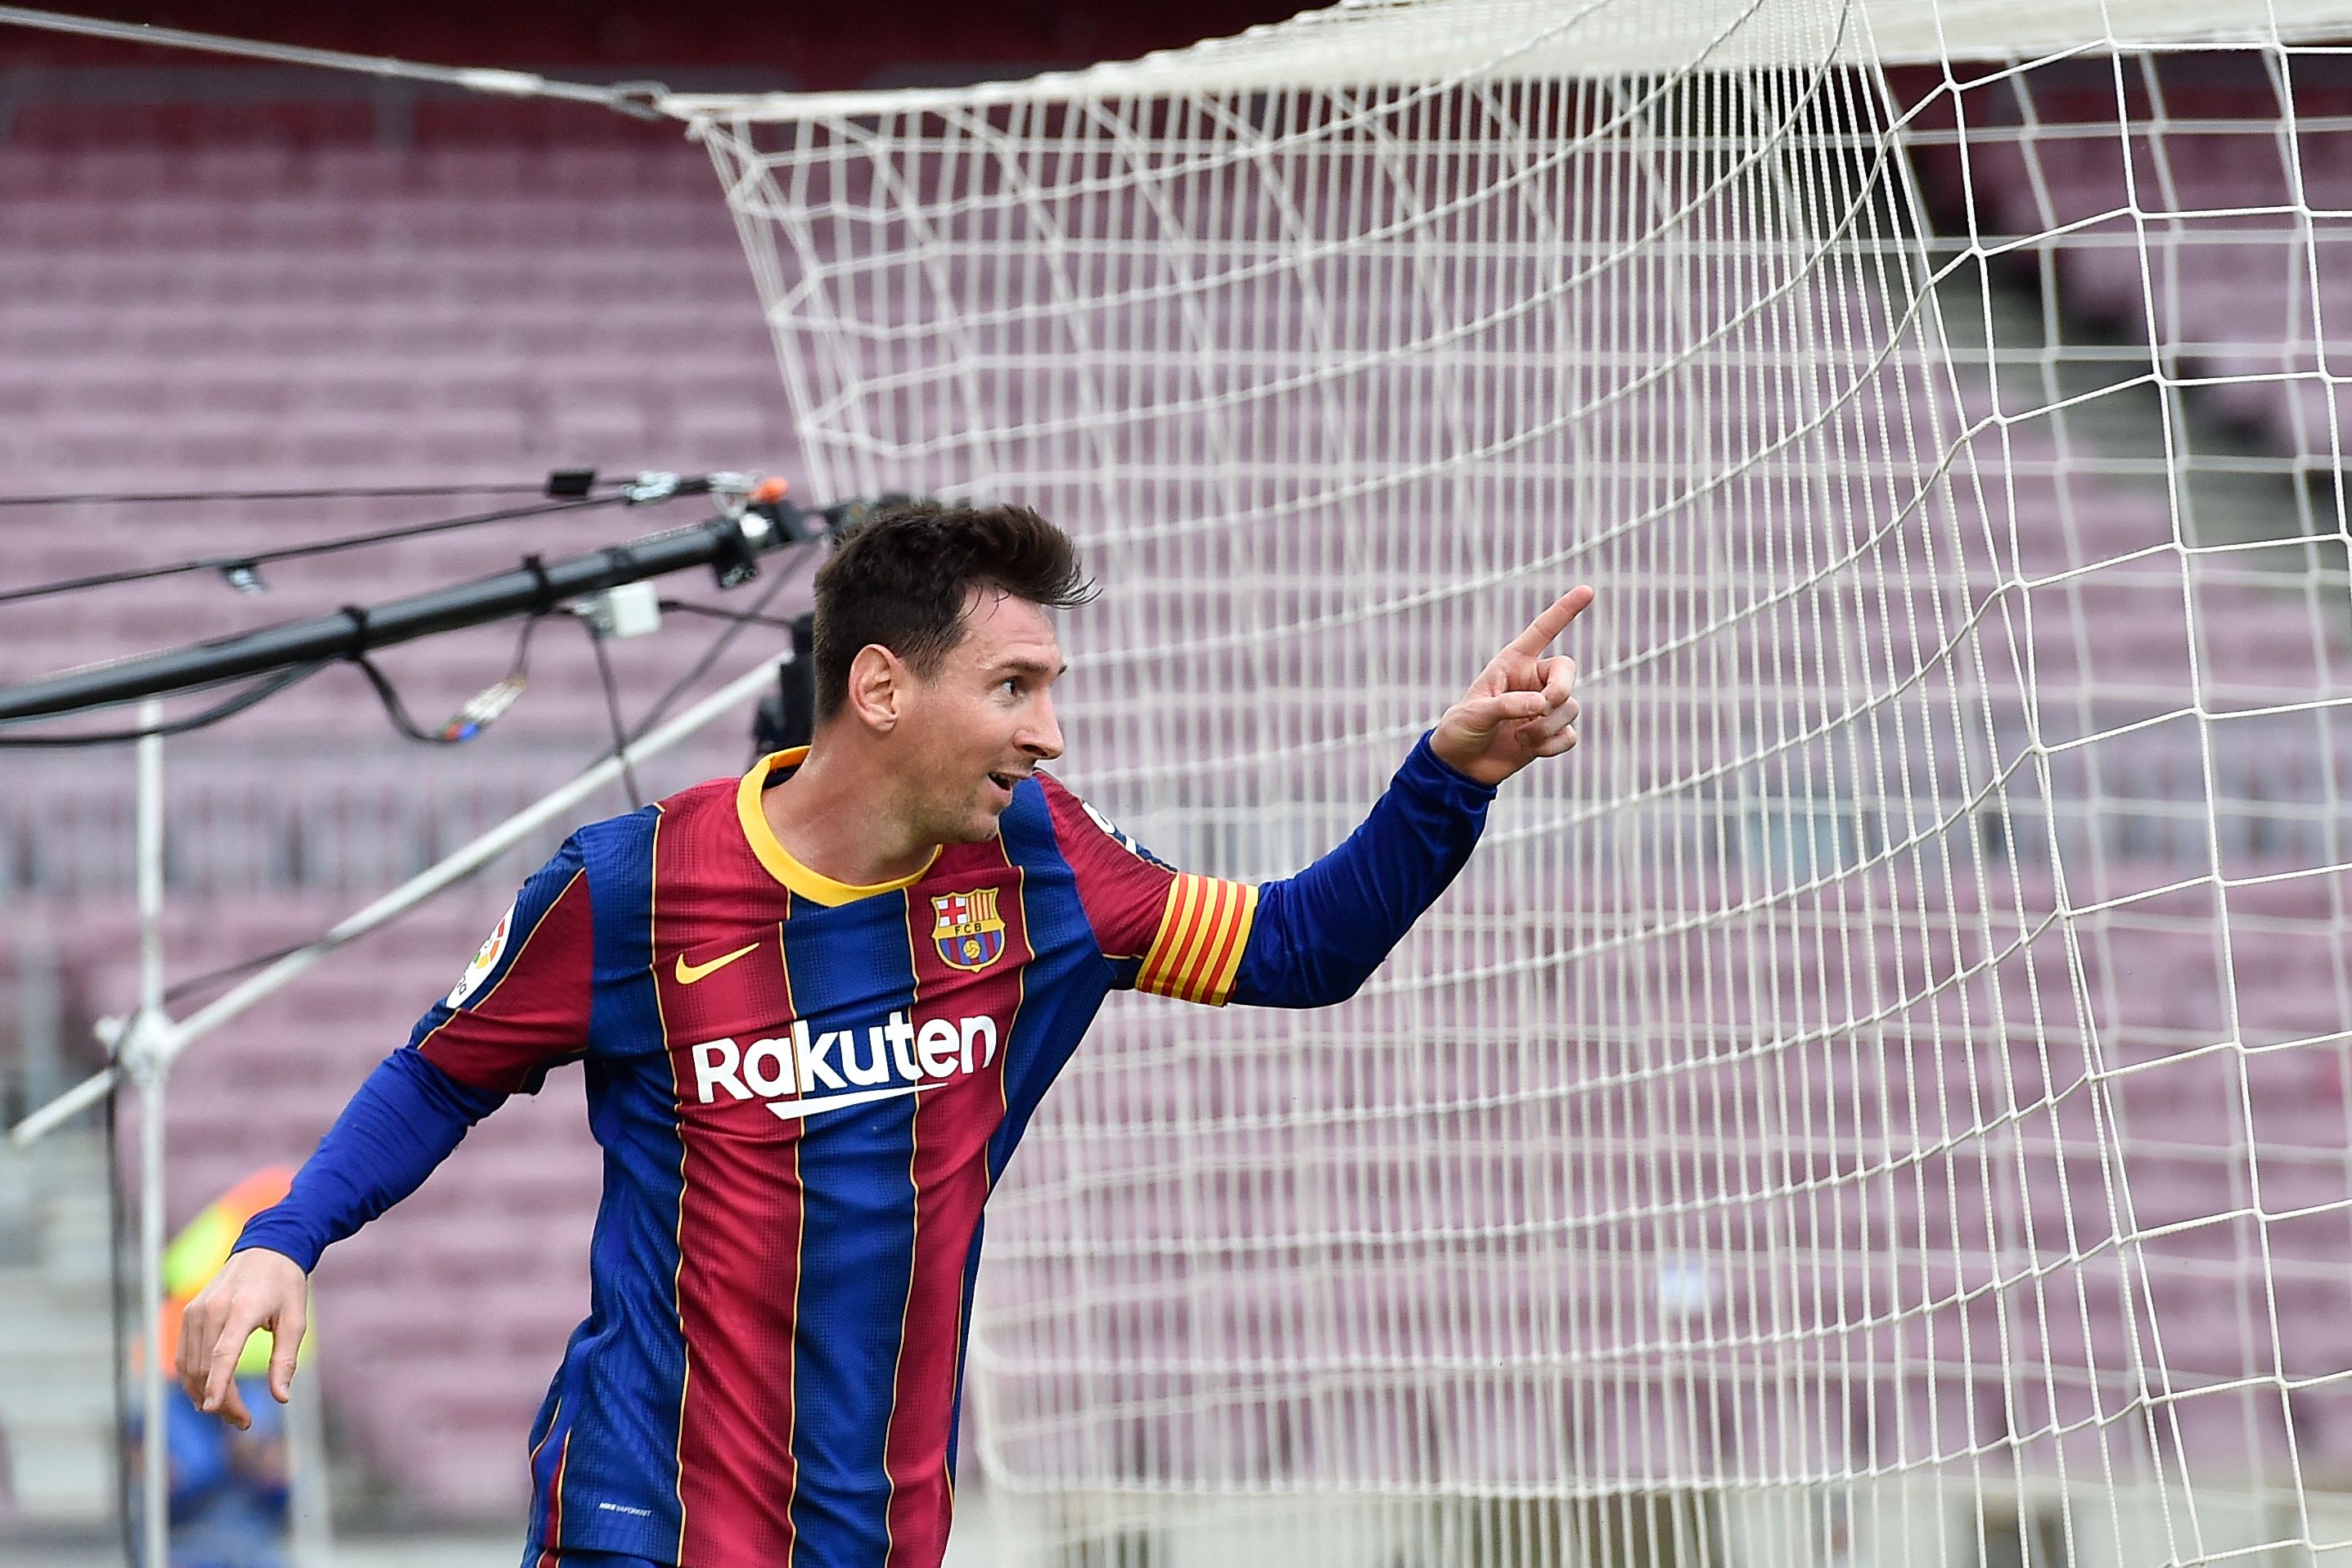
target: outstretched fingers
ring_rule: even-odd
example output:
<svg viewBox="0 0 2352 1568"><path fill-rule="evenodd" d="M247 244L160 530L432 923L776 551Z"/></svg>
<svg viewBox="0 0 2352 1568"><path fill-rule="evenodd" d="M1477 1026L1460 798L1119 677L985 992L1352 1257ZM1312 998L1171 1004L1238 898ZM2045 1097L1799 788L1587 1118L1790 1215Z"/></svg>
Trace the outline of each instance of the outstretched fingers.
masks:
<svg viewBox="0 0 2352 1568"><path fill-rule="evenodd" d="M1579 585L1563 594L1536 617L1505 649L1506 656L1517 656L1531 659L1538 656L1592 604L1596 592L1589 585Z"/></svg>

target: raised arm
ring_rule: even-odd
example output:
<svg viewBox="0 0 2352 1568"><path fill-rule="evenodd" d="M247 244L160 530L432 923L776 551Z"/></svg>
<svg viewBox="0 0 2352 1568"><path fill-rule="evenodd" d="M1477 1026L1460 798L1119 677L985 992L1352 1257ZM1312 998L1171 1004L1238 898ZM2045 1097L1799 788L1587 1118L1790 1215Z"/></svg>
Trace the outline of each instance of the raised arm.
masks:
<svg viewBox="0 0 2352 1568"><path fill-rule="evenodd" d="M1574 660L1544 651L1592 603L1593 590L1580 585L1556 600L1496 657L1416 747L1361 825L1342 844L1293 877L1259 886L1253 924L1231 995L1245 1005L1321 1006L1351 997L1468 861L1498 784L1538 758L1563 754L1577 742Z"/></svg>
<svg viewBox="0 0 2352 1568"><path fill-rule="evenodd" d="M1048 784L1057 838L1075 872L1090 922L1121 984L1195 1002L1311 1007L1342 1001L1353 994L1468 860L1498 784L1538 758L1563 754L1577 743L1576 663L1545 651L1593 601L1593 590L1581 585L1560 596L1496 655L1412 752L1365 819L1346 841L1297 875L1255 886L1178 872L1154 858L1055 784Z"/></svg>
<svg viewBox="0 0 2352 1568"><path fill-rule="evenodd" d="M235 1384L234 1368L250 1334L271 1332L270 1391L287 1401L307 1313L308 1275L322 1251L412 1193L478 1121L512 1092L535 1090L549 1068L585 1049L593 971L593 928L585 874L577 846L569 842L524 888L449 994L421 1018L407 1045L377 1066L297 1174L286 1199L249 1221L223 1268L191 1302L183 1320L176 1369L196 1406L246 1428L251 1420Z"/></svg>

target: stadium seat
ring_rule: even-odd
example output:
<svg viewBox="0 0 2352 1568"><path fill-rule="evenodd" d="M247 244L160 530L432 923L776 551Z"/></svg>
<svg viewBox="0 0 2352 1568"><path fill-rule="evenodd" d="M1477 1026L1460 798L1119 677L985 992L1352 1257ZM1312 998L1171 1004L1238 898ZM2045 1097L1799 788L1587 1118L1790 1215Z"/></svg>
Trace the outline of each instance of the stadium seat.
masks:
<svg viewBox="0 0 2352 1568"><path fill-rule="evenodd" d="M2303 1037L2343 1016L2336 979L2240 945L2236 1020L2223 1017L2210 930L2168 931L2115 963L2086 920L2081 966L2107 1099L2147 1147L2118 1173L2104 1163L2071 952L2050 937L1964 984L1998 913L2056 909L2056 889L1993 866L1983 924L1922 952L1881 940L1898 921L1857 892L1852 930L1783 925L1777 947L1736 935L1592 958L1559 984L1577 1019L1633 1010L1623 1038L1560 1040L1551 1060L1477 1033L1411 1032L1416 994L1399 986L1316 1021L1234 1023L1300 1047L1253 1060L1207 1049L1171 1008L1115 1010L1064 1089L1143 1128L1111 1149L1032 1139L996 1222L1008 1346L1091 1334L1148 1365L1211 1358L1187 1398L1260 1411L1265 1370L1314 1330L1318 1355L1393 1368L1400 1388L1465 1344L1522 1359L1699 1344L1732 1363L1768 1339L1775 1275L1800 1276L1834 1237L1920 1265L1893 1303L1853 1267L1807 1285L1795 1346L1992 1332L1988 1310L1958 1295L2026 1242L2075 1288L2115 1247L2116 1202L2191 1244L2244 1204L2216 1175L2258 1141L2265 1212L2343 1205L2342 1097L2254 1067L2230 1119L2210 1112L2238 1058L2165 1059L2200 1044ZM837 479L847 431L895 456L971 410L1061 424L1016 437L1076 474L1127 442L1129 412L1202 389L1107 370L1095 388L1024 386L1013 348L919 407L869 384L854 410L795 411L701 153L459 147L0 152L0 451L26 486L247 488L467 479L533 484L552 465L800 468L795 419L817 420ZM1805 583L1803 602L1675 667L1695 681L1773 679L1819 634L1887 689L2031 653L2052 735L2077 698L2189 690L2183 558L2162 496L2068 475L2046 429L2009 432L2020 493L1971 491L1866 543L1834 503L1730 543L1743 606ZM368 1460L434 1507L510 1510L525 1490L520 1438L584 1299L599 1169L571 1071L475 1131L433 1183L321 1266L320 1375ZM178 978L295 942L598 753L609 735L587 639L560 623L540 629L525 700L459 761L395 745L353 673L338 669L169 756L176 877L233 884L174 901L166 946ZM1421 574L1328 583L1300 570L1239 601L1234 568L1335 559L1335 514L1311 511L1238 541L1181 535L1114 600L1129 641L1202 639L1196 741L1248 747L1307 704L1336 732L1390 725L1381 743L1301 747L1294 822L1193 783L1125 710L1170 694L1137 665L1089 670L1080 703L1099 749L1071 764L1144 800L1197 788L1204 828L1312 852L1342 833L1410 740L1405 700L1491 653L1496 617L1448 606L1351 622L1352 595L1412 596ZM520 855L203 1041L175 1068L167 1131L175 1219L262 1160L299 1160L362 1077L452 981L527 863ZM269 573L259 599L197 573L103 613L70 602L11 608L0 664L14 678L441 584L688 521L674 507L453 534ZM134 996L135 924L125 898L131 771L112 760L82 773L27 771L0 818L0 867L54 894L80 994L118 1012ZM1585 1477L1657 1474L1638 1426L1664 1384L1619 1392L1578 1373L1485 1391L1489 1415L1454 1422L1440 1473L1470 1487L1520 1486L1570 1428ZM241 504L77 511L70 542L12 552L12 580L247 550L434 515L440 500L411 507ZM1520 963L1570 923L1653 920L1666 899L1731 900L1613 873L1575 911L1534 909L1474 867L1393 977L1440 984L1448 966ZM2193 580L2204 699L2243 705L2335 673L2269 587ZM382 660L429 726L504 671L513 643L504 628L394 651ZM1349 1414L1284 1395L1226 1461L1288 1484L1351 1439ZM1904 1463L1996 1447L1957 1373L1932 1424L1911 1390L1880 1389ZM2093 140L2040 144L2061 218L2117 205L2122 166ZM1237 423L1235 469L1297 459L1323 413L1318 395L1282 393ZM1305 641L1265 627L1327 617L1343 655L1389 659L1398 691L1305 692ZM2260 336L2209 281L2229 248L2182 245L2181 330L2216 346ZM2164 1295L2194 1366L2244 1368L2248 1338L2239 1304ZM701 655L699 634L613 647L625 705L635 715ZM1726 399L1697 435L1718 453L1752 454L1793 434L1805 411ZM1648 650L1711 605L1710 585L1652 588L1603 635ZM2061 276L2110 315L2138 310L2137 252L2084 244ZM1465 342L1627 343L1642 322L1560 317L1471 327ZM2331 889L2295 877L2231 895L2246 920L2326 930ZM1467 1321L1446 1251L1504 1237L1528 1258ZM1400 489L1385 539L1417 562L1451 498L1442 480ZM1320 348L1346 353L1400 291L1333 289ZM2341 1333L2344 1302L2315 1289L2281 1296L2281 1340ZM1663 723L1601 765L1675 777L1695 766ZM1924 567L1930 543L1948 579L1891 605L1860 590L1895 555ZM2053 1340L2053 1360L2128 1365L2123 1311L2111 1301L2084 1344ZM1541 1136L1560 1146L1549 1190L1503 1181L1496 1152ZM1844 353L1841 312L1885 305L1812 279L1824 357ZM956 269L886 279L926 332L925 289L981 286ZM740 767L746 742L732 731L680 762L680 780ZM1670 404L1584 415L1603 447ZM1362 1113L1403 1096L1433 1109L1404 1131ZM1993 200L2032 201L2033 186L1988 155ZM2014 1032L2003 1046L1961 1029L1998 1003ZM1038 1249L1023 1215L1055 1205L1059 1252ZM2272 1444L2274 1426L2241 1416L2215 1442ZM1539 1078L1565 1091L1524 1112L1503 1103ZM273 887L293 858L336 895ZM1595 530L1618 523L1627 489L1590 503ZM863 369L889 363L887 342L840 346ZM1902 395L1946 408L1951 389L1908 378ZM2279 1220L2282 1253L2326 1244ZM2051 578L2146 548L2146 561ZM1681 1097L1652 1096L1669 1061Z"/></svg>

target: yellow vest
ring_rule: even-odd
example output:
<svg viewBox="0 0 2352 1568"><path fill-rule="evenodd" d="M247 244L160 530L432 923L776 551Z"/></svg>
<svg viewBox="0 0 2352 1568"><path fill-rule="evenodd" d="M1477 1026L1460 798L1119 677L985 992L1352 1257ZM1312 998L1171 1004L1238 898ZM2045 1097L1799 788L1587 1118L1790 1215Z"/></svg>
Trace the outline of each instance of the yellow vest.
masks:
<svg viewBox="0 0 2352 1568"><path fill-rule="evenodd" d="M157 1342L164 1365L176 1363L183 1318L188 1302L220 1271L248 1219L280 1202L290 1189L292 1167L273 1164L244 1178L191 1219L166 1248L163 1260L163 1281L165 1297L158 1321ZM268 1330L257 1330L243 1347L236 1368L238 1377L266 1373L273 1343ZM310 1340L306 1316L303 1350Z"/></svg>

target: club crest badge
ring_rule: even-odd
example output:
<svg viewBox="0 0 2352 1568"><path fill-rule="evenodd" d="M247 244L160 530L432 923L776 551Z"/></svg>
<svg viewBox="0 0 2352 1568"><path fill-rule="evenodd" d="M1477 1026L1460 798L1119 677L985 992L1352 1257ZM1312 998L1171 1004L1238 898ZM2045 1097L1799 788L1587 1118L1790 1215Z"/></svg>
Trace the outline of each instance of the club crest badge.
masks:
<svg viewBox="0 0 2352 1568"><path fill-rule="evenodd" d="M932 897L935 918L934 942L942 961L960 971L978 972L995 963L1003 952L1005 926L998 912L999 889L984 889Z"/></svg>

